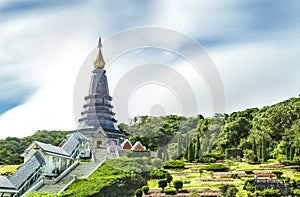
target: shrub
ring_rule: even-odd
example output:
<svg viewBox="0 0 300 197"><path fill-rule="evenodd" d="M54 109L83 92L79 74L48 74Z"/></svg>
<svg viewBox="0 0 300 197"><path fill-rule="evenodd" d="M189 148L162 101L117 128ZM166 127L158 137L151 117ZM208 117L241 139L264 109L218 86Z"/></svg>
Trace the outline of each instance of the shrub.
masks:
<svg viewBox="0 0 300 197"><path fill-rule="evenodd" d="M293 165L293 162L290 160L281 160L280 163L286 166Z"/></svg>
<svg viewBox="0 0 300 197"><path fill-rule="evenodd" d="M202 157L196 161L199 161L197 162L204 163L215 163L216 161L217 160L213 157Z"/></svg>
<svg viewBox="0 0 300 197"><path fill-rule="evenodd" d="M219 172L227 172L229 169L230 168L222 164L211 164L207 166L204 168L204 169L208 171Z"/></svg>
<svg viewBox="0 0 300 197"><path fill-rule="evenodd" d="M167 185L167 181L164 179L162 179L158 181L158 187L162 188L162 191L164 191L164 189Z"/></svg>
<svg viewBox="0 0 300 197"><path fill-rule="evenodd" d="M177 194L175 189L171 188L168 188L163 191L166 195L176 195Z"/></svg>
<svg viewBox="0 0 300 197"><path fill-rule="evenodd" d="M139 151L135 150L132 150L128 151L124 154L125 156L130 158L135 157L149 157L151 156L151 152L148 150Z"/></svg>
<svg viewBox="0 0 300 197"><path fill-rule="evenodd" d="M245 170L245 173L248 174L253 174L253 171L251 170Z"/></svg>
<svg viewBox="0 0 300 197"><path fill-rule="evenodd" d="M248 178L247 180L246 178L243 189L248 191L247 188L251 188L247 186L251 186L254 187L254 178Z"/></svg>
<svg viewBox="0 0 300 197"><path fill-rule="evenodd" d="M292 192L294 197L300 197L300 189L294 189Z"/></svg>
<svg viewBox="0 0 300 197"><path fill-rule="evenodd" d="M240 177L237 173L233 173L232 175L231 173L231 178L236 179L240 179Z"/></svg>
<svg viewBox="0 0 300 197"><path fill-rule="evenodd" d="M168 169L180 169L185 168L185 162L181 160L172 160L164 162L163 163L163 168Z"/></svg>
<svg viewBox="0 0 300 197"><path fill-rule="evenodd" d="M145 195L147 195L149 191L149 187L148 186L144 186L143 185L142 190Z"/></svg>
<svg viewBox="0 0 300 197"><path fill-rule="evenodd" d="M283 173L284 172L280 171L276 170L277 171L272 171L272 173L276 175L277 178L280 178Z"/></svg>
<svg viewBox="0 0 300 197"><path fill-rule="evenodd" d="M238 190L235 185L227 184L222 184L220 188L220 193L222 197L235 197L238 191Z"/></svg>
<svg viewBox="0 0 300 197"><path fill-rule="evenodd" d="M143 193L141 189L137 189L135 192L136 197L142 197Z"/></svg>
<svg viewBox="0 0 300 197"><path fill-rule="evenodd" d="M205 153L204 152L203 157L211 157L216 159L217 160L221 160L225 158L224 154L218 153Z"/></svg>
<svg viewBox="0 0 300 197"><path fill-rule="evenodd" d="M173 184L175 189L176 189L177 193L179 189L182 189L183 185L183 181L179 180L175 180Z"/></svg>
<svg viewBox="0 0 300 197"><path fill-rule="evenodd" d="M154 158L150 160L152 161L151 162L153 166L153 167L157 168L161 168L162 166L162 160L159 158Z"/></svg>
<svg viewBox="0 0 300 197"><path fill-rule="evenodd" d="M165 179L168 173L166 170L160 169L153 169L155 170L151 170L150 173L150 178L153 179Z"/></svg>
<svg viewBox="0 0 300 197"><path fill-rule="evenodd" d="M280 197L281 195L280 190L276 189L271 189L273 188L269 189L266 189L262 191L262 196L265 197Z"/></svg>
<svg viewBox="0 0 300 197"><path fill-rule="evenodd" d="M293 159L294 164L299 165L300 165L300 156L295 156Z"/></svg>
<svg viewBox="0 0 300 197"><path fill-rule="evenodd" d="M228 158L232 157L235 158L238 156L243 157L243 151L241 149L237 148L228 148L226 149L225 150L225 157Z"/></svg>
<svg viewBox="0 0 300 197"><path fill-rule="evenodd" d="M172 175L169 173L167 173L166 176L166 180L169 184L170 186L170 183L173 179Z"/></svg>

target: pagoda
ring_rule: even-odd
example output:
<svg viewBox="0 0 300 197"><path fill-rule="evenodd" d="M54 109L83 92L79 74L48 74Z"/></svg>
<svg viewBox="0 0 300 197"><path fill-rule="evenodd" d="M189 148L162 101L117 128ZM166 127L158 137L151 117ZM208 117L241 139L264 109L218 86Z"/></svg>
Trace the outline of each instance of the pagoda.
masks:
<svg viewBox="0 0 300 197"><path fill-rule="evenodd" d="M92 75L88 94L85 98L86 104L82 106L84 109L79 120L79 126L78 131L91 141L95 149L96 148L103 148L109 145L119 145L127 136L122 133L119 129L117 125L117 121L114 117L115 114L112 110L113 107L111 103L112 98L109 94L109 89L107 79L106 72L104 68L105 64L101 50L102 46L101 39L100 37L98 45L98 53L94 62L95 69L92 71Z"/></svg>

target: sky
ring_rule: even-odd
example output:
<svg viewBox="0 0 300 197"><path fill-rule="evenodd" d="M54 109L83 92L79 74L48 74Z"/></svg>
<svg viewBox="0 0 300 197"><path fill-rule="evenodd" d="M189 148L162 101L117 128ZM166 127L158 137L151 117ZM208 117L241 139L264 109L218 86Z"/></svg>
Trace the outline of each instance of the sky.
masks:
<svg viewBox="0 0 300 197"><path fill-rule="evenodd" d="M121 122L129 122L133 116L146 114L151 115L173 114L194 115L200 113L206 116L212 116L215 112L228 113L253 107L268 105L299 95L300 73L299 59L300 43L300 2L296 0L287 1L279 0L253 0L249 1L227 0L216 1L212 0L193 1L165 0L143 1L133 0L125 1L117 0L107 1L51 0L47 1L31 0L1 0L0 5L0 140L10 136L21 137L30 135L39 130L72 130L77 128L77 119L84 103L83 98L87 93L91 72L93 68L92 62L97 52L98 36L102 36L104 60L112 54L110 49L131 46L131 38L127 36L125 40L119 41L121 36L130 31L133 38L138 38L140 46L149 41L144 35L138 35L137 30L151 27L171 30L170 36L155 32L148 36L157 41L153 47L134 48L121 54L107 64L107 74L116 117ZM210 67L203 67L200 72L195 72L193 65L196 57L201 57L210 62ZM171 43L173 48L169 50L157 46L166 42L178 34L183 36ZM224 109L214 109L215 99L224 102ZM193 53L188 60L181 56L184 52L181 48ZM190 45L195 40L203 49L197 49ZM214 86L213 81L220 82ZM208 76L209 70L213 74ZM190 41L185 43L185 38Z"/></svg>

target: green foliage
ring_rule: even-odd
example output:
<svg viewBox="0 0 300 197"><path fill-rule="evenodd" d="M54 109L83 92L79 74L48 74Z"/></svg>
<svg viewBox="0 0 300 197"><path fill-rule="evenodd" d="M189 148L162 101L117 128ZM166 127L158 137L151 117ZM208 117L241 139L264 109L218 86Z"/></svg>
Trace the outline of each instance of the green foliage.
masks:
<svg viewBox="0 0 300 197"><path fill-rule="evenodd" d="M149 173L145 171L149 168L148 164L152 163L147 159L143 158L135 159L131 159L122 158L116 159L108 160L99 168L87 179L81 179L77 180L70 185L61 195L64 196L93 196L104 197L127 196L131 196L135 193L136 189L146 184L149 177Z"/></svg>
<svg viewBox="0 0 300 197"><path fill-rule="evenodd" d="M172 160L164 162L163 163L163 168L168 169L181 169L185 168L185 162L182 160Z"/></svg>
<svg viewBox="0 0 300 197"><path fill-rule="evenodd" d="M158 187L162 188L162 191L164 191L164 189L167 185L167 181L164 179L162 179L158 181Z"/></svg>
<svg viewBox="0 0 300 197"><path fill-rule="evenodd" d="M220 196L223 197L235 197L238 191L238 190L235 185L227 184L222 184L220 187Z"/></svg>
<svg viewBox="0 0 300 197"><path fill-rule="evenodd" d="M197 162L204 163L215 163L216 161L217 160L213 157L201 157L200 159L196 160Z"/></svg>
<svg viewBox="0 0 300 197"><path fill-rule="evenodd" d="M151 159L152 166L155 168L161 168L162 166L162 160L159 158L155 158Z"/></svg>
<svg viewBox="0 0 300 197"><path fill-rule="evenodd" d="M294 197L300 197L300 189L294 189L292 192Z"/></svg>
<svg viewBox="0 0 300 197"><path fill-rule="evenodd" d="M217 160L221 160L225 158L225 155L220 153L212 152L210 153L204 153L202 157L211 157L216 159Z"/></svg>
<svg viewBox="0 0 300 197"><path fill-rule="evenodd" d="M245 173L248 174L253 174L253 171L251 170L245 170Z"/></svg>
<svg viewBox="0 0 300 197"><path fill-rule="evenodd" d="M173 183L174 187L178 193L178 190L183 188L183 181L179 180L175 180Z"/></svg>
<svg viewBox="0 0 300 197"><path fill-rule="evenodd" d="M151 156L151 152L148 150L141 151L139 150L129 150L131 151L126 151L126 154L125 152L124 156L129 157L149 157Z"/></svg>
<svg viewBox="0 0 300 197"><path fill-rule="evenodd" d="M173 179L172 175L169 173L167 173L166 176L166 180L169 184L170 186L170 184Z"/></svg>
<svg viewBox="0 0 300 197"><path fill-rule="evenodd" d="M277 178L280 178L282 176L283 172L278 170L275 170L271 172L276 175Z"/></svg>
<svg viewBox="0 0 300 197"><path fill-rule="evenodd" d="M147 195L149 191L149 187L148 186L144 186L143 185L142 190L145 195Z"/></svg>
<svg viewBox="0 0 300 197"><path fill-rule="evenodd" d="M176 195L176 190L172 188L168 188L163 191L166 195Z"/></svg>
<svg viewBox="0 0 300 197"><path fill-rule="evenodd" d="M230 157L236 158L238 156L243 157L243 151L241 149L237 148L227 148L225 151L225 157L228 158L232 158Z"/></svg>
<svg viewBox="0 0 300 197"><path fill-rule="evenodd" d="M276 189L271 189L273 188L269 189L266 189L262 191L262 196L265 197L281 197L281 195L280 190Z"/></svg>
<svg viewBox="0 0 300 197"><path fill-rule="evenodd" d="M135 192L135 196L138 197L142 197L143 193L141 189L137 189Z"/></svg>
<svg viewBox="0 0 300 197"><path fill-rule="evenodd" d="M204 169L208 171L219 172L227 172L229 169L230 168L222 164L209 164L211 165L207 165Z"/></svg>
<svg viewBox="0 0 300 197"><path fill-rule="evenodd" d="M24 138L8 137L4 140L0 140L0 165L10 165L19 164L23 163L23 158L20 156L29 145L34 141L41 141L45 143L50 143L54 145L58 145L64 140L66 135L72 132L73 131L52 131L40 130L31 136L25 137Z"/></svg>
<svg viewBox="0 0 300 197"><path fill-rule="evenodd" d="M150 173L150 178L153 179L164 179L168 176L166 175L169 174L166 170L158 169L153 169L155 170L151 170Z"/></svg>

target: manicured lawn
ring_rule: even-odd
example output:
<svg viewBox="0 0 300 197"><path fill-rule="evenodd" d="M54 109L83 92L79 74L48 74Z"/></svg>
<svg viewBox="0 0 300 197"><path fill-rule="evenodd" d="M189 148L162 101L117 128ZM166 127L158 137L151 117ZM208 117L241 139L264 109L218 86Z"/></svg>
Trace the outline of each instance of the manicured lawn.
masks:
<svg viewBox="0 0 300 197"><path fill-rule="evenodd" d="M234 184L238 189L237 197L246 197L247 195L245 190L243 190L244 183L247 178L252 178L252 175L247 175L243 172L246 170L252 170L258 172L265 173L265 178L267 178L269 172L275 170L279 170L283 171L283 176L287 176L295 178L300 179L300 172L297 172L294 170L283 168L282 166L277 168L278 162L267 163L261 164L249 164L245 162L231 162L230 169L229 173L224 173L223 178L221 174L204 171L203 172L200 177L199 169L204 167L208 164L192 163L186 163L185 169L173 169L167 171L173 176L173 180L182 180L184 184L183 185L183 190L203 190L201 191L217 190L223 184ZM156 189L154 190L160 189L157 184L158 180L151 180L148 182L150 189ZM240 172L240 179L233 179L229 175ZM223 164L228 164L228 162L224 161ZM223 179L225 181L219 181ZM259 178L264 178L263 176ZM172 181L171 184L172 187Z"/></svg>

